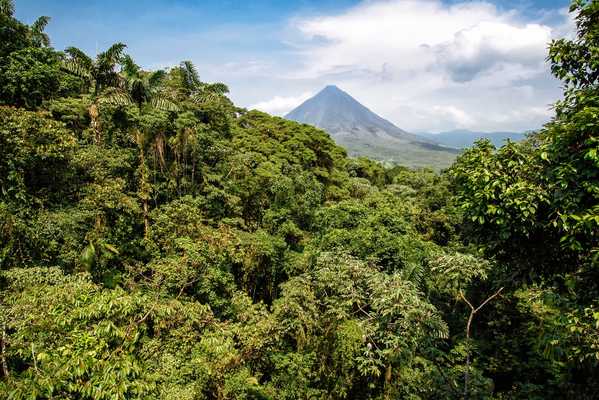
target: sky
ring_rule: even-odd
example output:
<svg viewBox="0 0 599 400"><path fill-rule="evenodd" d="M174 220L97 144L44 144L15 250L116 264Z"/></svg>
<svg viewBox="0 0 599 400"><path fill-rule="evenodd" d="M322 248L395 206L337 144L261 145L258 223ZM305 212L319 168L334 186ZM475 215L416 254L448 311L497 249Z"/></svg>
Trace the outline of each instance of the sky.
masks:
<svg viewBox="0 0 599 400"><path fill-rule="evenodd" d="M501 0L476 1L454 0L264 0L242 1L220 0L158 0L154 1L114 0L16 0L16 16L29 24L42 14L52 18L47 30L56 49L75 46L92 55L118 41L127 43L127 52L146 69L167 68L185 60L194 62L203 81L226 83L231 90L231 98L239 106L258 109L282 116L327 85L337 85L375 112L406 130L414 132L436 132L457 129L484 131L524 131L538 129L552 117L551 105L561 96L560 83L553 78L545 61L548 43L553 39L572 36L576 27L567 12L568 0Z"/></svg>

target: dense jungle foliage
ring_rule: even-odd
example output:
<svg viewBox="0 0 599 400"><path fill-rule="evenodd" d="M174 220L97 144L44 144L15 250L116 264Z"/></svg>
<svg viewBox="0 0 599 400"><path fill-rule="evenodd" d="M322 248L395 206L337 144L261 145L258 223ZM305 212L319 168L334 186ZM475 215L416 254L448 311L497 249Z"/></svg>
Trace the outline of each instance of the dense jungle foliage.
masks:
<svg viewBox="0 0 599 400"><path fill-rule="evenodd" d="M563 81L565 98L556 104L553 120L523 143L510 143L498 149L485 140L463 153L451 168L441 174L401 167L387 168L366 159L351 159L321 130L232 105L225 85L203 83L190 61L165 71L142 71L119 42L92 58L75 48L55 51L43 29L50 19L42 17L30 26L15 19L13 2L0 0L0 398L15 399L491 399L593 399L599 387L599 1L576 0L571 7L578 29L577 39L553 41L548 56L554 75Z"/></svg>

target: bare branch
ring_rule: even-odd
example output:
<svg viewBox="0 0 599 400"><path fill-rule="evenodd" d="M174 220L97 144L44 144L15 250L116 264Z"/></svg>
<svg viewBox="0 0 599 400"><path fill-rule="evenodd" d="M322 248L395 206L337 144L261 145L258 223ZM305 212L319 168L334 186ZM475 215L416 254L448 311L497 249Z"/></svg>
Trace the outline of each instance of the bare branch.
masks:
<svg viewBox="0 0 599 400"><path fill-rule="evenodd" d="M473 305L468 301L461 290L460 290L459 294L462 300L467 303L468 306L473 310L475 309Z"/></svg>
<svg viewBox="0 0 599 400"><path fill-rule="evenodd" d="M483 307L490 301L494 298L499 295L504 288L502 286L500 289L496 291L493 295L486 299L479 307L474 310L474 313L478 312L482 307Z"/></svg>
<svg viewBox="0 0 599 400"><path fill-rule="evenodd" d="M504 288L502 287L484 301L476 308L468 301L462 291L460 290L459 294L463 301L467 303L471 310L468 319L466 329L466 338L469 342L470 338L470 333L471 325L473 321L475 314L483 308L486 304L499 295ZM468 387L469 383L470 356L470 350L468 347L466 355L466 369L464 375L464 399L468 398L469 391Z"/></svg>

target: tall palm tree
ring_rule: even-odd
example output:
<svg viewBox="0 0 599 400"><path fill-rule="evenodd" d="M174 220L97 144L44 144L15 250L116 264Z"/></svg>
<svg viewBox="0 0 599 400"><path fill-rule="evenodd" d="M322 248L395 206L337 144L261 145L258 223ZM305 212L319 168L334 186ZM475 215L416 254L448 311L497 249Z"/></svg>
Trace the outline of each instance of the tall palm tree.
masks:
<svg viewBox="0 0 599 400"><path fill-rule="evenodd" d="M141 113L146 105L158 109L168 111L176 111L178 107L162 90L162 84L166 76L166 72L163 69L148 73L143 71L133 60L128 54L122 58L120 76L121 80L120 84L113 87L108 91L102 101L118 105L135 105Z"/></svg>
<svg viewBox="0 0 599 400"><path fill-rule="evenodd" d="M48 35L44 32L45 28L50 21L50 17L46 16L40 16L30 27L30 37L32 42L35 46L42 47L46 47L50 46L50 40Z"/></svg>
<svg viewBox="0 0 599 400"><path fill-rule="evenodd" d="M100 100L107 88L119 86L121 79L116 68L122 58L126 45L122 43L115 43L105 51L97 55L95 60L92 59L79 49L71 46L64 51L69 56L63 63L63 69L72 74L81 78L85 82L87 90L91 92L92 102L88 110L91 122L90 126L93 132L96 143L101 142L101 130L98 105Z"/></svg>
<svg viewBox="0 0 599 400"><path fill-rule="evenodd" d="M181 102L202 107L209 105L233 105L226 96L229 91L227 86L222 83L206 83L201 81L197 70L194 64L190 61L183 61L177 67L173 68L171 75L173 79L170 87L172 94ZM198 140L196 128L199 121L192 110L179 116L180 117L177 135L173 138L169 142L174 152L176 163L183 161L184 171L186 168L186 159L185 155L187 151L197 151ZM196 169L196 162L195 157L191 157L192 169L190 178L192 186L194 182ZM190 108L195 111L196 106Z"/></svg>
<svg viewBox="0 0 599 400"><path fill-rule="evenodd" d="M120 85L108 89L100 101L116 105L135 105L141 114L151 108L167 111L178 111L178 106L162 92L162 84L166 75L165 71L161 70L148 73L143 71L133 60L130 56L126 55L122 58L120 75L121 79ZM165 141L164 134L160 132L144 132L137 127L132 130L133 138L138 147L139 152L140 174L139 195L142 201L144 225L144 237L149 237L150 226L149 221L149 213L150 187L146 162L146 148L150 142L160 160L164 165L164 151Z"/></svg>
<svg viewBox="0 0 599 400"><path fill-rule="evenodd" d="M220 101L225 98L225 96L229 91L228 87L222 83L207 83L201 82L197 70L191 61L184 61L178 66L182 79L181 86L184 94L196 104L204 104L208 102Z"/></svg>

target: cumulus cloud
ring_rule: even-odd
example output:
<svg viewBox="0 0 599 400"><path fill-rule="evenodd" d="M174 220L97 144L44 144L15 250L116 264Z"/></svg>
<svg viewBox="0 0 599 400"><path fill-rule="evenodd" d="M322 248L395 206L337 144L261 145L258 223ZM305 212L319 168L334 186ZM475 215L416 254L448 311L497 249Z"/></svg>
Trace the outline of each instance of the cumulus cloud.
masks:
<svg viewBox="0 0 599 400"><path fill-rule="evenodd" d="M414 131L462 128L489 130L524 130L539 127L548 119L547 109L560 95L559 84L551 77L545 58L549 41L569 29L571 22L562 11L555 11L551 18L541 14L537 21L514 10L502 11L489 2L466 2L450 5L437 0L389 0L385 1L368 1L336 15L295 18L290 24L300 36L293 45L301 67L286 72L286 79L312 86L333 83L344 87L367 106L405 129ZM273 104L284 102L282 97L278 102L273 99Z"/></svg>
<svg viewBox="0 0 599 400"><path fill-rule="evenodd" d="M459 82L467 82L486 71L506 65L516 65L530 71L532 75L544 72L545 45L551 40L551 29L547 26L536 24L527 24L523 26L516 26L501 22L493 22L485 21L473 26L456 32L452 40L436 46L439 62L446 70L452 79Z"/></svg>
<svg viewBox="0 0 599 400"><path fill-rule="evenodd" d="M290 111L308 99L313 96L314 92L305 92L298 96L292 96L286 97L280 96L276 96L269 100L263 101L255 104L249 107L251 109L255 109L269 113L277 115L283 115Z"/></svg>

